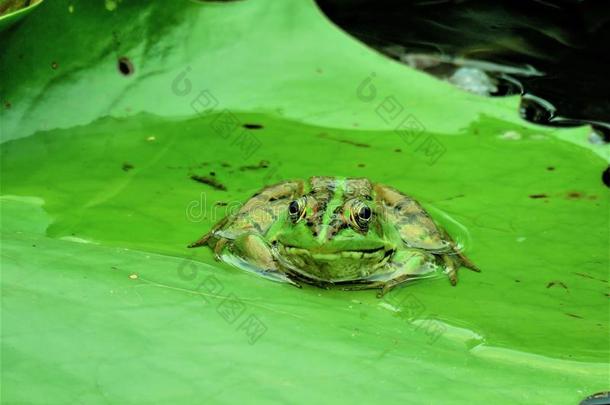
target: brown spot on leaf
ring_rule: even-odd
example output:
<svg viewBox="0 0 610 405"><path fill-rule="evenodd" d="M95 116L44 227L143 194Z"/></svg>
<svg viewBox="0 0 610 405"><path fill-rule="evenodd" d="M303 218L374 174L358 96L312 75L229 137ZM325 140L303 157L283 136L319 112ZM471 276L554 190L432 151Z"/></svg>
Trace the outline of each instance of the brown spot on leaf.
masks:
<svg viewBox="0 0 610 405"><path fill-rule="evenodd" d="M360 168L364 168L366 165L363 163L359 163L357 166Z"/></svg>
<svg viewBox="0 0 610 405"><path fill-rule="evenodd" d="M577 199L582 197L582 194L578 192L574 191L567 193L568 198L573 199Z"/></svg>
<svg viewBox="0 0 610 405"><path fill-rule="evenodd" d="M371 146L368 144L362 143L344 139L335 138L330 136L326 133L321 133L317 135L322 138L329 139L338 142L362 148L368 148Z"/></svg>
<svg viewBox="0 0 610 405"><path fill-rule="evenodd" d="M52 69L55 70L58 68L58 63L54 61L51 64Z"/></svg>
<svg viewBox="0 0 610 405"><path fill-rule="evenodd" d="M555 167L551 166L547 167L547 170L550 171L554 171L555 169Z"/></svg>
<svg viewBox="0 0 610 405"><path fill-rule="evenodd" d="M568 290L568 288L566 284L560 281L552 281L547 284L546 288L550 288L554 286L558 286L562 287L567 290Z"/></svg>
<svg viewBox="0 0 610 405"><path fill-rule="evenodd" d="M535 199L548 198L548 195L542 193L540 194L533 194L529 195L529 198Z"/></svg>
<svg viewBox="0 0 610 405"><path fill-rule="evenodd" d="M565 315L567 315L571 317L580 319L584 319L583 317L575 314L569 313L565 313Z"/></svg>
<svg viewBox="0 0 610 405"><path fill-rule="evenodd" d="M226 191L226 187L221 183L219 182L214 178L204 176L200 176L194 174L190 176L191 179L197 182L208 185L218 190Z"/></svg>
<svg viewBox="0 0 610 405"><path fill-rule="evenodd" d="M261 160L257 165L245 165L240 167L239 170L242 171L251 170L255 170L267 168L269 167L269 162L265 160Z"/></svg>
<svg viewBox="0 0 610 405"><path fill-rule="evenodd" d="M396 148L394 151L398 153L402 152L403 151L399 148Z"/></svg>
<svg viewBox="0 0 610 405"><path fill-rule="evenodd" d="M247 123L243 124L243 127L247 129L256 130L264 128L263 125L254 123Z"/></svg>
<svg viewBox="0 0 610 405"><path fill-rule="evenodd" d="M124 162L122 165L122 170L127 172L128 171L134 168L134 167L131 163L127 162Z"/></svg>
<svg viewBox="0 0 610 405"><path fill-rule="evenodd" d="M599 281L606 283L608 283L608 280L603 279L594 277L586 273L574 272L573 274L577 275L581 277Z"/></svg>

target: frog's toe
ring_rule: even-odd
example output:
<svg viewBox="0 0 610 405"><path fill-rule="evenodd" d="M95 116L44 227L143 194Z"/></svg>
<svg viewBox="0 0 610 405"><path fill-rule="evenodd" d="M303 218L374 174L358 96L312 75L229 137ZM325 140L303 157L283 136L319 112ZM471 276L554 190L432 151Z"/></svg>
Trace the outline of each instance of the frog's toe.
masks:
<svg viewBox="0 0 610 405"><path fill-rule="evenodd" d="M302 288L302 286L295 280L289 276L285 273L273 268L268 268L264 270L257 270L256 272L262 276L266 278L277 282L286 283L291 285L297 288Z"/></svg>
<svg viewBox="0 0 610 405"><path fill-rule="evenodd" d="M451 284L453 286L457 285L457 270L459 266L459 262L456 262L455 258L449 255L442 256L445 267L445 273L448 277Z"/></svg>
<svg viewBox="0 0 610 405"><path fill-rule="evenodd" d="M217 261L221 261L221 255L224 248L227 244L228 243L228 239L222 238L220 238L214 246L214 252L215 258Z"/></svg>
<svg viewBox="0 0 610 405"><path fill-rule="evenodd" d="M188 245L187 248L194 248L206 245L208 242L212 235L212 233L211 232L202 236L201 238L194 242Z"/></svg>
<svg viewBox="0 0 610 405"><path fill-rule="evenodd" d="M376 297L380 299L382 298L398 284L386 284L377 292Z"/></svg>
<svg viewBox="0 0 610 405"><path fill-rule="evenodd" d="M480 274L481 270L476 266L474 265L470 266L466 265L464 266L471 270L477 272L479 272Z"/></svg>
<svg viewBox="0 0 610 405"><path fill-rule="evenodd" d="M293 280L289 279L289 283L295 287L300 289L302 288L301 284Z"/></svg>
<svg viewBox="0 0 610 405"><path fill-rule="evenodd" d="M473 271L477 272L481 272L481 270L468 258L463 254L459 252L459 258L461 262L461 265Z"/></svg>
<svg viewBox="0 0 610 405"><path fill-rule="evenodd" d="M398 286L417 279L417 277L410 274L403 274L382 284L380 290L377 294L377 298L381 298L389 292L394 288Z"/></svg>
<svg viewBox="0 0 610 405"><path fill-rule="evenodd" d="M447 271L447 275L452 286L456 286L457 284L457 271L453 268L448 268Z"/></svg>

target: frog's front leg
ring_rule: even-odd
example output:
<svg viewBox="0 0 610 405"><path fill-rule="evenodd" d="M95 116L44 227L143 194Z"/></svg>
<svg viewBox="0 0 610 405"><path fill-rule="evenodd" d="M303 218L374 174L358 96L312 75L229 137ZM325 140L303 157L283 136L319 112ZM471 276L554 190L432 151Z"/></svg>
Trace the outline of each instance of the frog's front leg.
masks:
<svg viewBox="0 0 610 405"><path fill-rule="evenodd" d="M299 284L293 280L284 272L274 256L270 245L259 235L251 233L244 233L237 237L234 241L226 243L229 251L257 272L265 277L278 281L289 283L300 288ZM219 250L218 255L223 254Z"/></svg>

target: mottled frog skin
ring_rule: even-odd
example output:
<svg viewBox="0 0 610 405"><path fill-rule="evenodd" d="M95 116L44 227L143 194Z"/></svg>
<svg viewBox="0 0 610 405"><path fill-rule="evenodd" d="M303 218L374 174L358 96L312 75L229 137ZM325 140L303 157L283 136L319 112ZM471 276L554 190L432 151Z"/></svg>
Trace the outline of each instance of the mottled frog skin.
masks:
<svg viewBox="0 0 610 405"><path fill-rule="evenodd" d="M313 177L306 181L286 181L265 188L248 200L237 213L224 218L201 238L188 247L210 245L218 258L255 271L270 278L298 285L299 281L323 287L339 285L346 289L381 288L380 296L399 284L445 271L452 285L457 284L457 270L462 266L478 271L471 261L465 257L447 233L436 224L418 202L393 188L361 178Z"/></svg>

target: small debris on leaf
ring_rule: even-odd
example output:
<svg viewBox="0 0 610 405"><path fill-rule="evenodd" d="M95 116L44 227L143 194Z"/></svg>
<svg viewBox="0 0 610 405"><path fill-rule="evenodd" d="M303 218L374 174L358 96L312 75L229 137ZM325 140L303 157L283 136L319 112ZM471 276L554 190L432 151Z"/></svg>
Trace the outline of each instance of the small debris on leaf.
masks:
<svg viewBox="0 0 610 405"><path fill-rule="evenodd" d="M205 176L195 175L191 175L190 178L195 181L201 183L208 185L218 190L226 191L226 188L223 184L219 182L214 178L207 177Z"/></svg>
<svg viewBox="0 0 610 405"><path fill-rule="evenodd" d="M256 170L266 168L270 167L269 166L269 162L265 160L261 160L257 165L245 165L240 167L239 170L243 171L250 170Z"/></svg>
<svg viewBox="0 0 610 405"><path fill-rule="evenodd" d="M560 281L552 281L547 284L546 288L550 288L554 286L560 286L567 290L568 290L568 288L566 284Z"/></svg>

